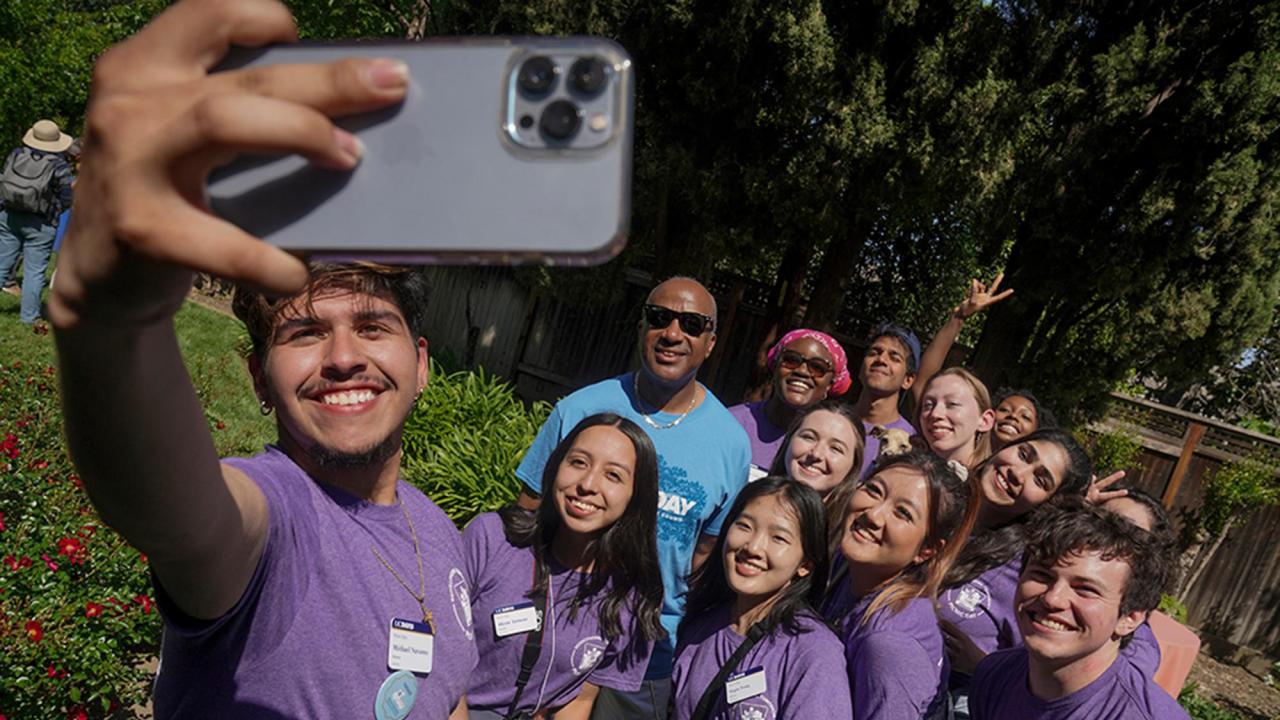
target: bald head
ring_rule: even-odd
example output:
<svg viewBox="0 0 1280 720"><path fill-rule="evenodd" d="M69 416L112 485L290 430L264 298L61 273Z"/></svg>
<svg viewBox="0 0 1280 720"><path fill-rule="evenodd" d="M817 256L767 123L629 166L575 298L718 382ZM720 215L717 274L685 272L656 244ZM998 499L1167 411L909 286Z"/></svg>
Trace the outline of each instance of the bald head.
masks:
<svg viewBox="0 0 1280 720"><path fill-rule="evenodd" d="M715 297L698 281L688 276L673 276L653 288L646 299L646 304L665 304L655 302L655 298L681 297L690 303L690 310L709 316L715 321L718 317L718 309Z"/></svg>

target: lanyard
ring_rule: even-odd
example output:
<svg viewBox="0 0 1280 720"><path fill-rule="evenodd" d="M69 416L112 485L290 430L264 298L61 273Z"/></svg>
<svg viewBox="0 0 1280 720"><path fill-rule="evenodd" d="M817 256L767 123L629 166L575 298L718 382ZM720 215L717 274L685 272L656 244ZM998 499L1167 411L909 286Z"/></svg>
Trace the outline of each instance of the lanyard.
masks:
<svg viewBox="0 0 1280 720"><path fill-rule="evenodd" d="M736 668L747 654L765 634L763 622L757 622L749 630L743 643L738 647L704 691L691 716L691 720L704 720L710 713L712 706L719 697L727 678Z"/></svg>
<svg viewBox="0 0 1280 720"><path fill-rule="evenodd" d="M551 578L545 563L538 560L535 552L533 589L537 589L541 578L547 583L546 592L535 594L533 601L539 618L538 626L526 635L526 640L522 653L520 670L516 680L514 697L505 715L509 719L521 718L517 713L518 703L530 679L533 669L541 654L543 630L548 620L546 609L548 597L550 593Z"/></svg>

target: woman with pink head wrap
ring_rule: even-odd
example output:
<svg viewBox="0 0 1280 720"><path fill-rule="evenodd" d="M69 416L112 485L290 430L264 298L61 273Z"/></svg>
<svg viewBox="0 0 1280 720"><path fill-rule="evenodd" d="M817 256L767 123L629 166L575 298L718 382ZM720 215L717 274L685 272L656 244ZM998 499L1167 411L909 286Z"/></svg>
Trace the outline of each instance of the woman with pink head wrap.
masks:
<svg viewBox="0 0 1280 720"><path fill-rule="evenodd" d="M766 400L741 404L728 409L747 431L752 445L752 479L762 477L771 465L786 433L797 414L829 397L836 397L846 392L851 384L846 353L838 341L826 333L811 329L796 329L784 335L768 352L767 363L772 378L771 396Z"/></svg>

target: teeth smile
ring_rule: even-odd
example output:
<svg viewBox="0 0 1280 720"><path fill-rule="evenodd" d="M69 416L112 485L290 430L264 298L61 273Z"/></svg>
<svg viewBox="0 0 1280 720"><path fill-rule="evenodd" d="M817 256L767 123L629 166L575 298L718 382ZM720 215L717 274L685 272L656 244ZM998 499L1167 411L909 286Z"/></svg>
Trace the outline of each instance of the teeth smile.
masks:
<svg viewBox="0 0 1280 720"><path fill-rule="evenodd" d="M568 498L567 500L568 504L585 511L591 512L599 509L597 506L584 502L575 498Z"/></svg>
<svg viewBox="0 0 1280 720"><path fill-rule="evenodd" d="M367 402L373 400L375 396L374 392L367 390L354 390L327 394L320 397L323 404L343 406L357 404Z"/></svg>
<svg viewBox="0 0 1280 720"><path fill-rule="evenodd" d="M1065 632L1073 630L1073 628L1065 624L1046 617L1036 618L1036 622L1052 630Z"/></svg>

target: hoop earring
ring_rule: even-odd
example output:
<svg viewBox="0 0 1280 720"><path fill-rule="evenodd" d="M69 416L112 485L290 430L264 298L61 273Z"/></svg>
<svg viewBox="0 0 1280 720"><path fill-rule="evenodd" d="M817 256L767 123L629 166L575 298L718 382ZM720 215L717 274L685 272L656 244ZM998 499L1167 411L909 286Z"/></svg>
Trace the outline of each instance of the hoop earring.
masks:
<svg viewBox="0 0 1280 720"><path fill-rule="evenodd" d="M260 413L264 416L270 415L273 409L271 405L265 400L260 400Z"/></svg>

